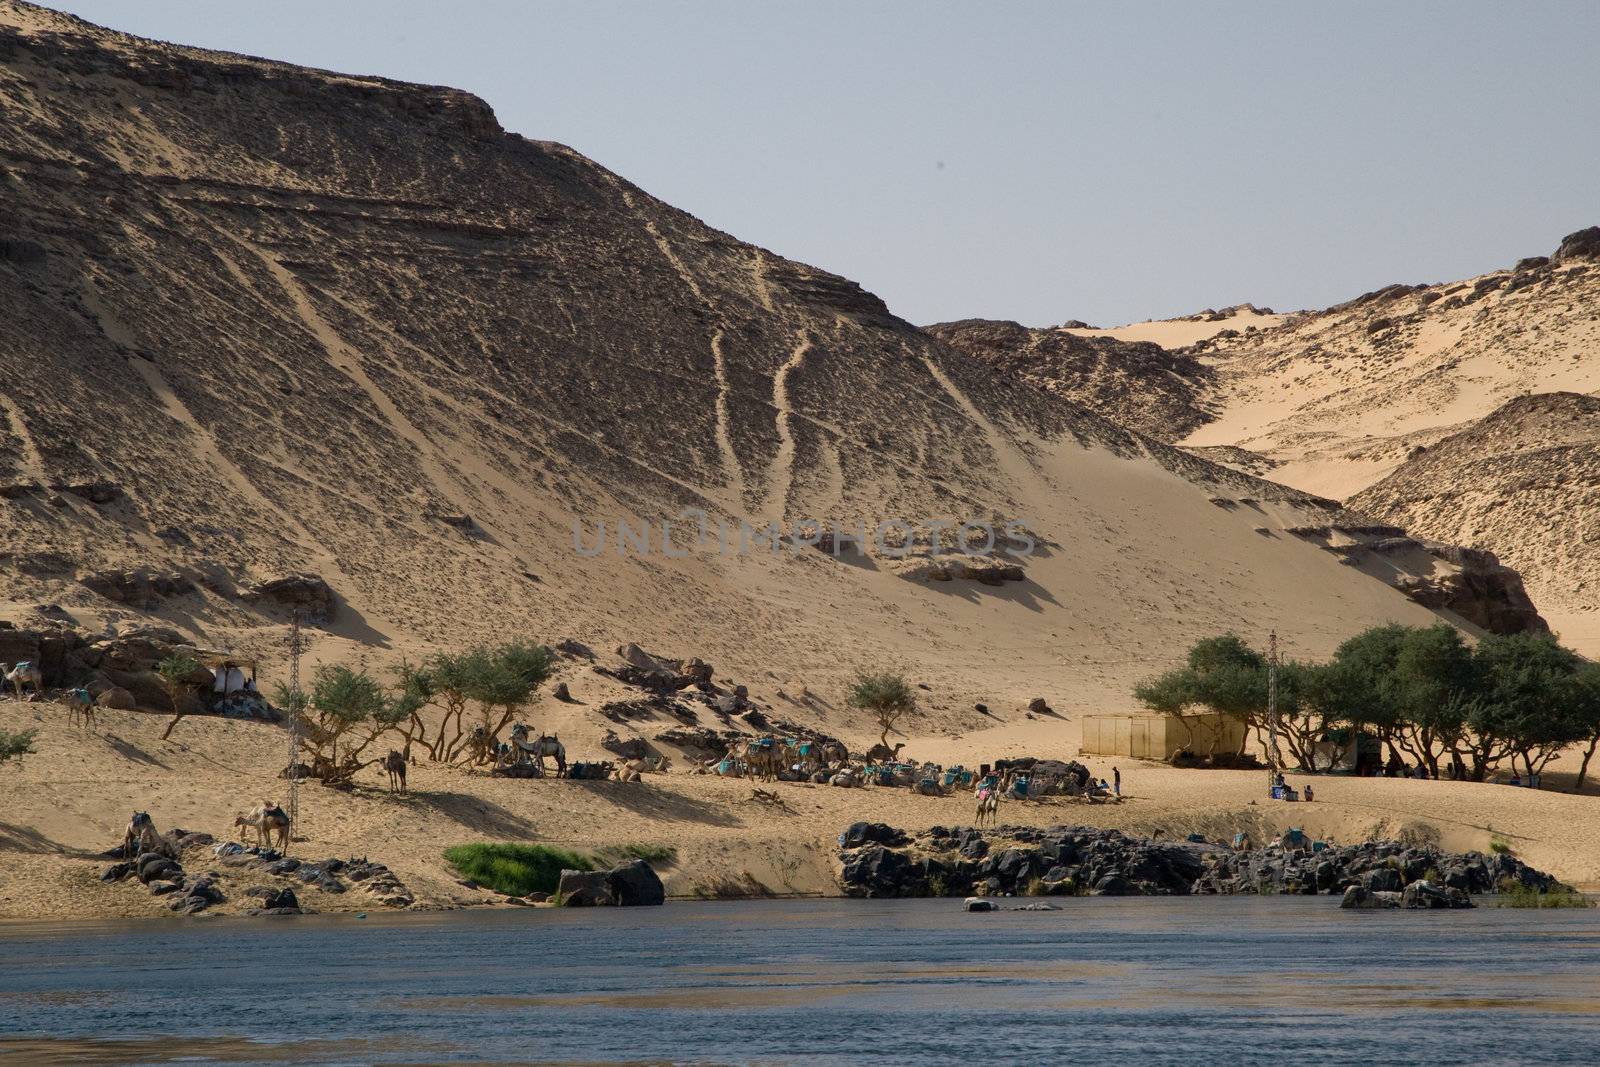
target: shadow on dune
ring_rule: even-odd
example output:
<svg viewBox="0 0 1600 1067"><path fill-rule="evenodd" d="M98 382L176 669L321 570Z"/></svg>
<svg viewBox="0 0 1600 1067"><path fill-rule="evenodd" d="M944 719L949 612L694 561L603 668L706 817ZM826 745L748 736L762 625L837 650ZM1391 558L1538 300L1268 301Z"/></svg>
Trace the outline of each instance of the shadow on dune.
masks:
<svg viewBox="0 0 1600 1067"><path fill-rule="evenodd" d="M97 857L96 853L63 845L30 828L0 821L0 851L12 851L39 854L56 854L72 858L87 859Z"/></svg>
<svg viewBox="0 0 1600 1067"><path fill-rule="evenodd" d="M106 734L102 738L115 752L129 760L165 769L170 769L169 765L137 746L117 736Z"/></svg>
<svg viewBox="0 0 1600 1067"><path fill-rule="evenodd" d="M410 792L405 799L416 806L431 808L467 828L486 835L503 838L532 838L536 832L533 822L493 802L469 795L450 792Z"/></svg>
<svg viewBox="0 0 1600 1067"><path fill-rule="evenodd" d="M564 783L567 787L585 790L633 813L667 821L695 822L722 827L736 827L744 824L735 816L722 808L698 799L656 787L644 782L631 783L604 781L573 781Z"/></svg>

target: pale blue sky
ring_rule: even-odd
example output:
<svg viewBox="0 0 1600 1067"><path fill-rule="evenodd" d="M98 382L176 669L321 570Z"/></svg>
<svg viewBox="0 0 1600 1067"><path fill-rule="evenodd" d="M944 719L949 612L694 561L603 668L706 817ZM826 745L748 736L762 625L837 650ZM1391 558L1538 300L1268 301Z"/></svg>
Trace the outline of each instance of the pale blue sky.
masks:
<svg viewBox="0 0 1600 1067"><path fill-rule="evenodd" d="M654 194L735 235L857 280L915 323L982 315L1041 325L1077 318L1105 325L1251 300L1281 309L1325 305L1389 283L1456 279L1550 251L1565 233L1600 221L1600 2L1184 3L689 2L539 2L535 0L251 0L61 0L61 6L90 20L143 35L346 71L457 86L487 98L506 129L571 145Z"/></svg>

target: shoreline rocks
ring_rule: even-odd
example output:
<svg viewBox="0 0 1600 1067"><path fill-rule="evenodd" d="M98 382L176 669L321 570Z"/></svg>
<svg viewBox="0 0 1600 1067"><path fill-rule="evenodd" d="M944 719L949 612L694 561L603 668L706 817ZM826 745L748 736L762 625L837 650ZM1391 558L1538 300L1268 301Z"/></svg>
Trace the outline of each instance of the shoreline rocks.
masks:
<svg viewBox="0 0 1600 1067"><path fill-rule="evenodd" d="M1302 847L1276 845L1243 853L1213 842L1152 840L1111 829L1078 826L1008 827L987 830L935 827L912 835L883 824L860 823L840 835L841 887L851 897L1220 895L1346 895L1357 889L1348 907L1385 907L1391 894L1397 907L1428 908L1462 907L1471 894L1495 893L1506 880L1544 892L1561 883L1507 854L1448 853L1431 846L1416 847L1389 841L1320 848L1307 840Z"/></svg>

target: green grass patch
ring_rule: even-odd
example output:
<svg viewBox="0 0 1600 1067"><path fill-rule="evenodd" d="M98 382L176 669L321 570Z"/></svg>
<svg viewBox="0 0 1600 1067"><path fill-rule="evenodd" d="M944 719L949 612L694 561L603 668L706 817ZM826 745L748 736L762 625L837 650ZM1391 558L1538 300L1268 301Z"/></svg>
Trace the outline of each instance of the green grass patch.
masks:
<svg viewBox="0 0 1600 1067"><path fill-rule="evenodd" d="M586 854L544 845L471 843L446 849L443 856L462 876L501 894L521 896L534 892L555 893L562 869L586 871L596 868L594 859Z"/></svg>
<svg viewBox="0 0 1600 1067"><path fill-rule="evenodd" d="M1550 890L1542 892L1532 887L1508 880L1501 883L1497 906L1509 908L1589 908L1595 906L1585 895L1565 886L1554 886Z"/></svg>
<svg viewBox="0 0 1600 1067"><path fill-rule="evenodd" d="M1512 854L1512 848L1509 842L1501 838L1495 837L1489 843L1488 848L1490 853L1495 854Z"/></svg>

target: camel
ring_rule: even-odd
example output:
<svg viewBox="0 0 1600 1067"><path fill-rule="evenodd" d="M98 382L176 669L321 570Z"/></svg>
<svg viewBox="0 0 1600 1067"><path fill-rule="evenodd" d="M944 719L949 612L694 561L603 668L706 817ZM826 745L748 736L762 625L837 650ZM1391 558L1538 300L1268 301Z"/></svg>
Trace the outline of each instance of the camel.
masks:
<svg viewBox="0 0 1600 1067"><path fill-rule="evenodd" d="M513 727L511 735L513 752L518 760L526 756L532 759L542 777L545 757L552 757L556 761L558 778L566 775L566 763L565 748L556 735L540 735L534 740L529 740L529 730L527 726L520 723Z"/></svg>
<svg viewBox="0 0 1600 1067"><path fill-rule="evenodd" d="M389 791L406 793L406 783L407 763L403 754L395 750L391 750L382 762L385 769L388 773Z"/></svg>
<svg viewBox="0 0 1600 1067"><path fill-rule="evenodd" d="M134 812L126 829L122 847L122 854L125 859L131 859L144 853L153 852L176 859L173 848L156 830L153 821L148 813L140 811Z"/></svg>
<svg viewBox="0 0 1600 1067"><path fill-rule="evenodd" d="M476 765L481 765L492 761L494 750L487 728L481 725L473 726L465 746L462 755L457 762L469 762Z"/></svg>
<svg viewBox="0 0 1600 1067"><path fill-rule="evenodd" d="M88 690L83 688L75 688L68 691L66 698L69 714L69 726L85 725L92 734L95 727L95 702Z"/></svg>
<svg viewBox="0 0 1600 1067"><path fill-rule="evenodd" d="M780 745L773 738L767 737L746 743L743 757L751 777L759 776L765 779L776 779L783 762Z"/></svg>
<svg viewBox="0 0 1600 1067"><path fill-rule="evenodd" d="M820 746L819 758L824 767L844 766L848 761L849 755L847 747L841 742L826 742Z"/></svg>
<svg viewBox="0 0 1600 1067"><path fill-rule="evenodd" d="M871 747L863 756L868 762L877 763L896 761L900 750L904 747L905 742L898 742L891 748L881 742Z"/></svg>
<svg viewBox="0 0 1600 1067"><path fill-rule="evenodd" d="M245 840L247 830L252 828L256 831L258 845L264 848L269 846L274 836L278 839L278 851L287 852L290 836L290 820L286 812L273 801L265 800L247 814L236 815L235 824L240 830L240 839Z"/></svg>
<svg viewBox="0 0 1600 1067"><path fill-rule="evenodd" d="M999 800L999 791L995 788L987 788L978 790L976 803L975 826L982 826L986 819L992 825L997 823Z"/></svg>
<svg viewBox="0 0 1600 1067"><path fill-rule="evenodd" d="M22 661L14 665L0 663L0 672L5 682L14 689L18 701L23 701L23 690L25 685L31 685L34 691L30 699L37 699L42 691L43 676L38 666L30 661Z"/></svg>

